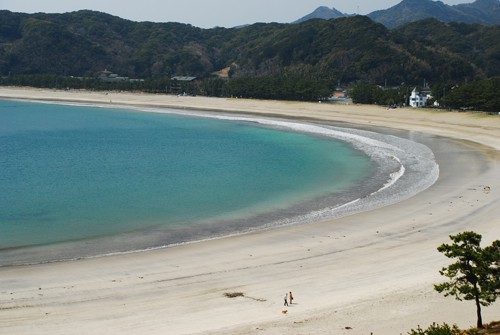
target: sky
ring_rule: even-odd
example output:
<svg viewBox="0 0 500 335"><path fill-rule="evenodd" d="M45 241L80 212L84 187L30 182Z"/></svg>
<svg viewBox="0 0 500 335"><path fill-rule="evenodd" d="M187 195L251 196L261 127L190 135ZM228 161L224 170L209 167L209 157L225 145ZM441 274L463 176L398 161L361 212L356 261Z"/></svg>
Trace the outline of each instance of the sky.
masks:
<svg viewBox="0 0 500 335"><path fill-rule="evenodd" d="M139 1L107 0L0 0L0 8L15 12L32 13L40 12L51 13L63 13L86 9L103 12L134 21L169 22L180 22L203 28L223 27L227 28L259 22L269 22L290 23L310 13L320 6L332 7L344 13L365 15L376 10L386 9L397 4L402 0L143 0ZM442 0L445 4L452 5L472 2L475 0Z"/></svg>

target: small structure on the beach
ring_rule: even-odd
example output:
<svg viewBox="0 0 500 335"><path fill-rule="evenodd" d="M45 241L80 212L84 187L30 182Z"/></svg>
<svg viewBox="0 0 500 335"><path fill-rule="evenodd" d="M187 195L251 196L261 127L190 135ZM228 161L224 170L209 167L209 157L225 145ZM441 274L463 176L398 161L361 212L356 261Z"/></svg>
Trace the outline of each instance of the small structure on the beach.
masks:
<svg viewBox="0 0 500 335"><path fill-rule="evenodd" d="M175 76L170 79L174 81L185 82L192 82L197 79L196 77L192 76Z"/></svg>
<svg viewBox="0 0 500 335"><path fill-rule="evenodd" d="M190 91L192 86L192 85L196 84L197 80L197 77L191 76L173 76L175 77L171 77L170 92L176 94L187 95L185 90Z"/></svg>
<svg viewBox="0 0 500 335"><path fill-rule="evenodd" d="M336 104L352 104L352 99L350 98L349 93L347 89L337 88L328 99L328 102Z"/></svg>

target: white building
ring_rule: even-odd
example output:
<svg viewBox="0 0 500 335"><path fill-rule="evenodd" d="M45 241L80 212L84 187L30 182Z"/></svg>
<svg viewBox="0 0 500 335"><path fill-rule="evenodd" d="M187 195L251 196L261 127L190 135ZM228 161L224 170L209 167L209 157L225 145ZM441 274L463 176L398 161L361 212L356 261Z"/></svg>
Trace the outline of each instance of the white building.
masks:
<svg viewBox="0 0 500 335"><path fill-rule="evenodd" d="M428 96L426 95L424 95L419 92L417 92L417 88L415 87L410 97L409 104L412 107L416 108L425 107L427 102Z"/></svg>

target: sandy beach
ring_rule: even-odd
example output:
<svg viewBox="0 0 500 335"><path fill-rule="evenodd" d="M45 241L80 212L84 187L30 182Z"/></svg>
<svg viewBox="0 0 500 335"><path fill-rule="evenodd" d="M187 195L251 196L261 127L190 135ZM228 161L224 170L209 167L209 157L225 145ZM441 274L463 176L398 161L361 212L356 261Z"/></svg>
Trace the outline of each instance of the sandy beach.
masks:
<svg viewBox="0 0 500 335"><path fill-rule="evenodd" d="M426 134L426 145L433 150L440 168L440 177L433 186L411 198L390 206L345 217L144 252L38 265L0 268L0 328L4 334L340 334L404 334L419 325L426 327L433 322L455 324L466 328L475 325L475 304L470 301L459 302L434 292L433 285L444 280L437 271L451 262L435 249L449 240L448 235L468 230L482 234L484 245L500 237L500 117L480 114L404 109L388 109L376 106L338 105L311 103L264 101L138 94L21 89L1 87L0 99L25 99L110 105L161 107L256 115L319 122L343 122L374 131L399 134L411 139L418 134ZM482 310L484 323L500 319L500 301ZM283 298L288 291L294 292L293 305L283 307ZM225 293L242 293L234 298L227 297Z"/></svg>

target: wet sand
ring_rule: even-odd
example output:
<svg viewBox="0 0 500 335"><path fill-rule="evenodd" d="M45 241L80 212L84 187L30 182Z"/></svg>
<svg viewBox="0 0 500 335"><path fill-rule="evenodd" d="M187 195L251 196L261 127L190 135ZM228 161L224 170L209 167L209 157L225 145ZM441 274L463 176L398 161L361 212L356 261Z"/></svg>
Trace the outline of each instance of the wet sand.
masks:
<svg viewBox="0 0 500 335"><path fill-rule="evenodd" d="M475 324L475 307L473 302L457 302L433 292L432 285L443 280L438 273L440 267L451 263L435 249L449 240L448 235L467 230L473 230L483 235L484 244L500 238L500 118L496 116L400 109L390 110L374 106L336 106L324 104L133 94L75 92L0 88L0 98L12 98L104 104L155 106L231 112L327 122L345 122L375 131L391 133L421 141L433 150L440 167L440 177L434 185L410 199L386 207L341 218L139 253L41 265L0 268L0 326L6 333L25 334L256 334L399 334L435 322L455 323L466 328ZM483 320L487 322L499 318L500 306L499 302L483 310ZM283 308L283 297L288 290L294 293L294 304ZM242 292L244 297L228 298L224 293Z"/></svg>

